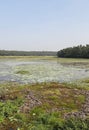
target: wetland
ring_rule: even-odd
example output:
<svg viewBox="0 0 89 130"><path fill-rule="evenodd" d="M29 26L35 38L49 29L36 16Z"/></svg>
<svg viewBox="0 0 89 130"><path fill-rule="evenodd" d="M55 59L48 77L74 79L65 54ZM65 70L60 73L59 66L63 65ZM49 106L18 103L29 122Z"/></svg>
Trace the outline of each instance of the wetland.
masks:
<svg viewBox="0 0 89 130"><path fill-rule="evenodd" d="M68 129L75 130L88 130L89 126L89 60L87 59L74 59L60 58L49 56L23 56L15 57L17 56L12 56L8 57L6 56L4 57L0 57L0 130L55 130L70 130Z"/></svg>
<svg viewBox="0 0 89 130"><path fill-rule="evenodd" d="M9 58L7 57L5 58L0 58L0 82L9 81L13 81L23 83L29 83L46 82L70 82L86 78L89 78L89 60L87 59L69 59L63 58L65 59L53 57L19 57L13 57Z"/></svg>

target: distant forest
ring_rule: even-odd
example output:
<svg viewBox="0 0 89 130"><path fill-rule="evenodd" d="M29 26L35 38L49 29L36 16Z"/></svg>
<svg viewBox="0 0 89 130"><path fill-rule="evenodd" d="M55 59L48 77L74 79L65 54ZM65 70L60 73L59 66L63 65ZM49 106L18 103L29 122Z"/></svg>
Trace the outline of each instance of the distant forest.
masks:
<svg viewBox="0 0 89 130"><path fill-rule="evenodd" d="M88 44L84 46L82 45L76 46L63 49L57 52L57 56L59 57L70 58L89 58L89 45Z"/></svg>
<svg viewBox="0 0 89 130"><path fill-rule="evenodd" d="M0 56L56 56L57 52L49 51L12 51L4 50L0 50Z"/></svg>

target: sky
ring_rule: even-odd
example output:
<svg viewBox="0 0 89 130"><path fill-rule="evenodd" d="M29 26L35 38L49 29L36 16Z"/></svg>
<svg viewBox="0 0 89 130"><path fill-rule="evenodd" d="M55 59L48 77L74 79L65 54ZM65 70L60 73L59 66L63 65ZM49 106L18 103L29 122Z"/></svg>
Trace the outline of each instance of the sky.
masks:
<svg viewBox="0 0 89 130"><path fill-rule="evenodd" d="M72 46L76 46L81 44L84 45L89 44L89 0L0 0L0 49L9 50L14 50L35 51L57 51L64 48Z"/></svg>

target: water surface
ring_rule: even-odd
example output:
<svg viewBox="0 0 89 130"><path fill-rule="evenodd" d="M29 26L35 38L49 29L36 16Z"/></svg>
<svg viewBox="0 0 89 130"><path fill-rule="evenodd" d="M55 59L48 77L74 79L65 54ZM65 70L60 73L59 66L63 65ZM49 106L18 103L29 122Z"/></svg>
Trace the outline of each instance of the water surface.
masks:
<svg viewBox="0 0 89 130"><path fill-rule="evenodd" d="M14 81L24 83L28 83L45 82L51 81L64 82L70 82L81 79L89 77L89 67L85 67L89 65L89 63L84 62L82 63L78 62L78 61L74 63L72 62L68 63L64 62L63 63L58 60L40 60L41 59L33 60L27 60L25 61L24 59L20 61L21 60L12 60L10 59L6 60L0 59L0 82L7 81ZM20 71L26 71L29 73L24 74L18 73L16 73Z"/></svg>

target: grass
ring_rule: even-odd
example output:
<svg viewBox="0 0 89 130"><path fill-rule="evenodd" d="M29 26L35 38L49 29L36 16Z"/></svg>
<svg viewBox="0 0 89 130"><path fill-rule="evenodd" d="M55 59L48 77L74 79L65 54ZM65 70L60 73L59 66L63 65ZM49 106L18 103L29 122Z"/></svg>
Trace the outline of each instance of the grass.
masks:
<svg viewBox="0 0 89 130"><path fill-rule="evenodd" d="M13 82L8 82L10 83L5 83L0 85L0 91L3 90L1 94L0 95L0 129L5 130L12 128L12 129L21 130L45 130L50 130L48 129L55 130L60 130L59 127L64 127L66 121L63 117L66 113L74 111L79 111L81 107L85 100L85 95L81 94L79 94L75 93L81 90L78 88L75 90L74 86L73 88L63 84L53 82L49 83L44 83L38 84L40 83L34 84L30 84L24 85L26 84L20 84ZM30 108L26 114L25 111L20 111L21 106L24 106L24 109L28 109L26 107L27 102L29 106L29 100L27 98L27 97L31 91L32 94L29 96L33 96L31 97L34 103L35 101L35 99L40 101L41 103L40 105L36 105L36 103L31 109ZM30 104L31 106L31 101Z"/></svg>

